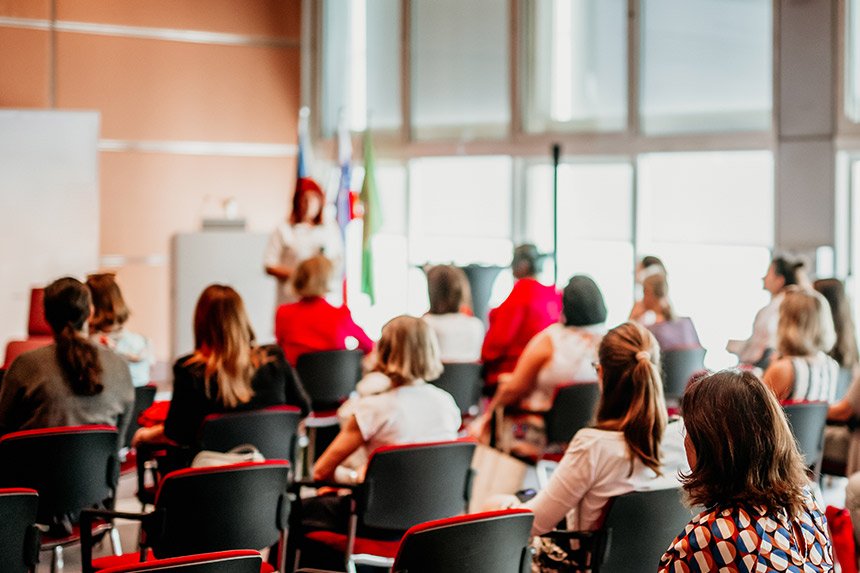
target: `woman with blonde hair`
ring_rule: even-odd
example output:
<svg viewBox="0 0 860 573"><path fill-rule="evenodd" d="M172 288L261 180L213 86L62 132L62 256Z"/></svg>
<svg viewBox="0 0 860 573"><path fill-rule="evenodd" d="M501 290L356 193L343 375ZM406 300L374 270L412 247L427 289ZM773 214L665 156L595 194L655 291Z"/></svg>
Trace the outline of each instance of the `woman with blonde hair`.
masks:
<svg viewBox="0 0 860 573"><path fill-rule="evenodd" d="M275 321L275 333L278 343L290 364L295 365L300 355L311 352L357 348L367 354L372 349L373 343L361 327L355 323L347 306L335 307L324 298L328 292L333 270L333 263L321 254L300 262L295 272L292 285L295 292L300 298L297 302L281 305L277 311Z"/></svg>
<svg viewBox="0 0 860 573"><path fill-rule="evenodd" d="M669 298L669 290L666 275L662 273L655 273L646 277L642 283L643 291L642 306L653 317L649 323L638 321L647 327L654 335L658 342L662 351L684 348L697 348L701 347L700 341L692 320L688 317L677 316Z"/></svg>
<svg viewBox="0 0 860 573"><path fill-rule="evenodd" d="M304 415L310 411L310 401L277 346L258 347L241 298L233 288L225 285L212 284L204 290L197 303L194 316L195 351L190 355L179 358L173 366L173 394L165 424L138 430L133 443L161 441L165 438L181 445L194 445L198 431L205 417L210 414L242 410L252 410L275 405L288 404L300 407Z"/></svg>
<svg viewBox="0 0 860 573"><path fill-rule="evenodd" d="M706 508L695 516L669 547L660 562L659 571L669 573L680 571L832 571L833 559L824 512L813 497L803 461L782 408L767 387L751 372L729 370L703 377L690 383L681 401L686 431L685 446L691 471L682 478L691 505Z"/></svg>
<svg viewBox="0 0 860 573"><path fill-rule="evenodd" d="M839 372L839 364L826 354L835 344L836 336L828 303L823 296L815 291L793 287L784 293L781 305L777 333L777 357L764 373L763 380L775 393L779 400L813 400L834 401Z"/></svg>

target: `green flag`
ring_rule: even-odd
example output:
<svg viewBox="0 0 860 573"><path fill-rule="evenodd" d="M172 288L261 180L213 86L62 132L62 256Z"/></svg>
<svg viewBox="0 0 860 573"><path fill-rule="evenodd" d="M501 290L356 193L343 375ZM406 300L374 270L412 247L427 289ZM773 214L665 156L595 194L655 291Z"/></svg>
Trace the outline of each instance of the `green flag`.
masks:
<svg viewBox="0 0 860 573"><path fill-rule="evenodd" d="M375 304L375 298L373 274L372 239L376 232L380 230L382 223L382 218L376 186L372 140L369 129L364 132L364 152L365 174L360 196L364 208L363 223L362 262L361 291L369 295L371 304Z"/></svg>

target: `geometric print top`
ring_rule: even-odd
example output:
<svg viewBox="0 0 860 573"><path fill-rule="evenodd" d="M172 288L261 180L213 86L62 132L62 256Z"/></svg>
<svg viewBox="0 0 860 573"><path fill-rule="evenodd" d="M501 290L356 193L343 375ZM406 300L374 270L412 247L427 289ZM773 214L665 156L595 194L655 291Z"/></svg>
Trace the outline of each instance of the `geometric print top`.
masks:
<svg viewBox="0 0 860 573"><path fill-rule="evenodd" d="M784 509L768 514L763 506L743 506L717 511L708 509L694 517L672 544L660 560L659 573L684 573L727 572L754 573L775 571L797 573L829 572L833 570L832 550L825 516L809 491L804 489L804 512L792 521Z"/></svg>

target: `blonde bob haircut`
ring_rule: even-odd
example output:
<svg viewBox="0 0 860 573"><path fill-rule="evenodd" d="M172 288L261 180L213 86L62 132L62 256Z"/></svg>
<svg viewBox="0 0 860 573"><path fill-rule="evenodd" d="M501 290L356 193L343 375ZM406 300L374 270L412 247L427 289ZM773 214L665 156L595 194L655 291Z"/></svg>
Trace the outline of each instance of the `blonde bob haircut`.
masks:
<svg viewBox="0 0 860 573"><path fill-rule="evenodd" d="M824 297L818 292L797 287L787 289L780 307L780 314L777 332L778 350L782 356L810 356L820 351L829 352L836 342L836 334L829 305Z"/></svg>
<svg viewBox="0 0 860 573"><path fill-rule="evenodd" d="M317 255L301 262L296 271L293 281L293 289L301 298L316 297L321 297L326 295L329 289L329 284L333 270L333 265L330 260L322 255Z"/></svg>
<svg viewBox="0 0 860 573"><path fill-rule="evenodd" d="M380 339L377 344L378 363L376 369L390 378L394 387L410 384L417 380L435 380L442 374L443 367L435 334L425 321L419 318L403 315L390 320L383 328Z"/></svg>

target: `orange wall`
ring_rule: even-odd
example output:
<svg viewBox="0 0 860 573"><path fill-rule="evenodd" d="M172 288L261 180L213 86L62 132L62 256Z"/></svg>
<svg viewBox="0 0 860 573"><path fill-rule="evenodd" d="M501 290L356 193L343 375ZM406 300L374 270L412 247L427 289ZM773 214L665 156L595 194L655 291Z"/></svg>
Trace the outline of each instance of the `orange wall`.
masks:
<svg viewBox="0 0 860 573"><path fill-rule="evenodd" d="M163 146L186 142L295 144L299 101L300 61L300 0L63 0L55 5L59 30L54 35L52 64L52 36L46 28L51 11L51 0L0 0L0 108L50 108L52 95L57 109L93 109L101 112L101 140L121 141L131 147L140 142L154 142ZM187 155L164 150L159 152L105 151L100 152L101 191L100 236L101 254L125 257L126 263L115 269L133 315L128 327L152 337L159 359L169 359L169 247L172 234L198 230L201 209L206 198L236 197L252 231L269 231L283 216L294 177L295 161L293 152L279 152L273 157L245 155ZM215 32L214 36L196 37L194 41L139 36L174 34L178 31ZM99 30L61 31L64 23L99 24Z"/></svg>

